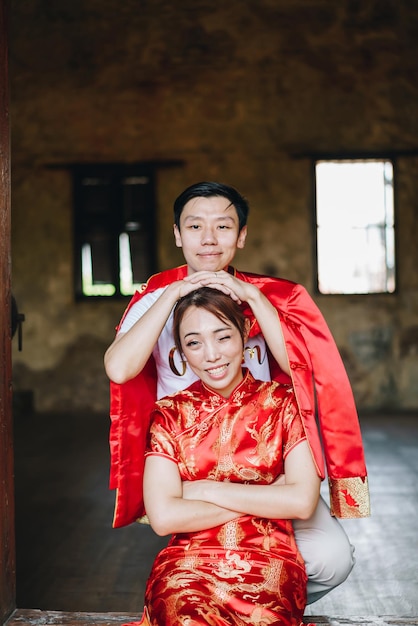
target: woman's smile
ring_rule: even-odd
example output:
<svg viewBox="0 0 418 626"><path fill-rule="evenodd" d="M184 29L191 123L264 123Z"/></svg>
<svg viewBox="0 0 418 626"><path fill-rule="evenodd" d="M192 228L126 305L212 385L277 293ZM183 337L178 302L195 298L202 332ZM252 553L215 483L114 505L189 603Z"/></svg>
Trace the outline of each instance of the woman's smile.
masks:
<svg viewBox="0 0 418 626"><path fill-rule="evenodd" d="M213 377L218 378L222 376L226 371L229 365L230 364L224 364L226 365L219 366L215 368L207 368L207 373Z"/></svg>
<svg viewBox="0 0 418 626"><path fill-rule="evenodd" d="M243 378L242 368L243 348L243 339L238 328L228 321L218 317L204 308L191 306L184 315L180 324L180 334L182 350L188 364L193 371L207 386L227 398Z"/></svg>

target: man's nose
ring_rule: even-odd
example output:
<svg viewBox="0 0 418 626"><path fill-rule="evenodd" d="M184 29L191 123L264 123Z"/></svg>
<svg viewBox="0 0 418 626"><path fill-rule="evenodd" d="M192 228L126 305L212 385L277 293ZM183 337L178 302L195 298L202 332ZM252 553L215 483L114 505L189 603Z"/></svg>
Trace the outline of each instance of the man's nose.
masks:
<svg viewBox="0 0 418 626"><path fill-rule="evenodd" d="M214 229L210 227L207 227L203 229L202 234L202 243L205 244L216 244L217 241L216 237L216 233Z"/></svg>

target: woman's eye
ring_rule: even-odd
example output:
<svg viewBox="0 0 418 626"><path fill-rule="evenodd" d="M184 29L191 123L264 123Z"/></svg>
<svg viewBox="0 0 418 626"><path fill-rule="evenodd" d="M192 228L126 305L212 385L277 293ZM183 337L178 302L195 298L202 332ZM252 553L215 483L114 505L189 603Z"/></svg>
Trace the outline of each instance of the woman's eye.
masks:
<svg viewBox="0 0 418 626"><path fill-rule="evenodd" d="M232 337L229 335L225 335L227 336L223 336L219 338L219 341L224 341L229 339Z"/></svg>
<svg viewBox="0 0 418 626"><path fill-rule="evenodd" d="M190 341L186 343L186 347L193 347L197 346L199 342L195 340L191 340L193 341Z"/></svg>

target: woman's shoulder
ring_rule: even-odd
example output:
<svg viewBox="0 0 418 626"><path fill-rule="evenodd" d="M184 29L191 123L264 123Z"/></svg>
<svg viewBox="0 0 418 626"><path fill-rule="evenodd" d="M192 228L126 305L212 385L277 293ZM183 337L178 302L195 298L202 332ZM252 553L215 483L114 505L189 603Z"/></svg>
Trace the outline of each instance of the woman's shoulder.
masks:
<svg viewBox="0 0 418 626"><path fill-rule="evenodd" d="M201 385L199 379L183 390L180 390L165 396L156 401L155 406L156 408L161 410L168 409L174 409L187 403L201 401Z"/></svg>

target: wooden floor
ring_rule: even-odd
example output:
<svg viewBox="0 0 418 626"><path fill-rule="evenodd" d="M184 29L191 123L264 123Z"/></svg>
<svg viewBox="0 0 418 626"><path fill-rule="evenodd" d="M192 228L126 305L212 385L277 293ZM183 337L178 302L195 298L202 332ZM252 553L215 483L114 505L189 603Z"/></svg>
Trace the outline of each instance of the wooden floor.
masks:
<svg viewBox="0 0 418 626"><path fill-rule="evenodd" d="M25 623L70 623L63 614L72 612L101 614L94 623L124 623L142 611L144 586L154 556L166 540L156 537L149 527L138 525L116 530L112 529L113 493L108 491L108 416L95 414L43 415L15 416L15 451L17 566L17 612L11 621L12 626ZM418 614L418 414L386 416L362 416L361 421L366 450L372 498L372 518L346 521L344 526L356 548L356 565L349 579L325 598L307 608L306 616L331 616L333 624L386 624L385 620L366 616L396 616L388 624L416 624ZM325 617L314 620L320 623L329 623ZM32 609L40 609L47 613L40 614ZM109 611L115 616L103 617ZM84 624L89 618L79 618Z"/></svg>

